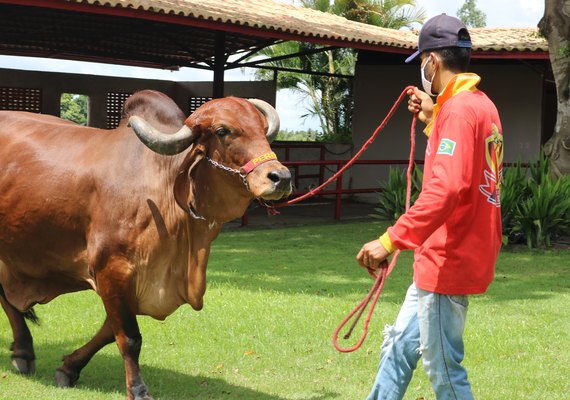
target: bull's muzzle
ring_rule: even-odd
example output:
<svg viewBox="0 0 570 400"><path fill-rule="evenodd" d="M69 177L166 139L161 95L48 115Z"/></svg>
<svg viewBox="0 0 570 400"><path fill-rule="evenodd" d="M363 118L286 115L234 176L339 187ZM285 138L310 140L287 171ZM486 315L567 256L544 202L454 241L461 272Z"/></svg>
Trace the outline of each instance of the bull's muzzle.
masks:
<svg viewBox="0 0 570 400"><path fill-rule="evenodd" d="M277 162L273 162L267 164L263 167L253 172L249 178L249 186L254 197L261 198L265 200L279 200L290 195L292 191L291 178L291 174L288 168Z"/></svg>
<svg viewBox="0 0 570 400"><path fill-rule="evenodd" d="M291 183L291 172L287 169L276 169L269 172L268 171L267 178L273 182L274 188L275 191L282 192L285 197L290 194L292 190Z"/></svg>

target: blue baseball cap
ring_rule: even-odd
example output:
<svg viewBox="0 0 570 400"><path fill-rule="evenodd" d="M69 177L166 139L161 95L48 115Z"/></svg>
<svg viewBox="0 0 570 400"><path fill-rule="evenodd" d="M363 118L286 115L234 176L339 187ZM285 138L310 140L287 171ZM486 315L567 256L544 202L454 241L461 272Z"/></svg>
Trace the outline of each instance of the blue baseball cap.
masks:
<svg viewBox="0 0 570 400"><path fill-rule="evenodd" d="M467 29L464 23L457 18L445 14L441 14L430 19L424 24L420 31L418 42L418 50L405 60L406 64L417 58L422 52L432 50L450 47L472 48L472 43ZM459 34L463 29L469 39L459 40Z"/></svg>

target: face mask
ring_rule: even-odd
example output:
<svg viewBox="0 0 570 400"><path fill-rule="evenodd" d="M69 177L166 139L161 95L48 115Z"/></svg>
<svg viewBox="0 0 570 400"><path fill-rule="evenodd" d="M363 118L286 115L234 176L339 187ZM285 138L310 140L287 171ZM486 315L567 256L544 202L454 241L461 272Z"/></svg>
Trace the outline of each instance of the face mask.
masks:
<svg viewBox="0 0 570 400"><path fill-rule="evenodd" d="M435 76L435 72L430 82L425 76L425 69L431 57L430 55L426 60L426 61L421 67L421 75L422 85L425 92L431 96L435 96L437 94L432 93L432 83Z"/></svg>

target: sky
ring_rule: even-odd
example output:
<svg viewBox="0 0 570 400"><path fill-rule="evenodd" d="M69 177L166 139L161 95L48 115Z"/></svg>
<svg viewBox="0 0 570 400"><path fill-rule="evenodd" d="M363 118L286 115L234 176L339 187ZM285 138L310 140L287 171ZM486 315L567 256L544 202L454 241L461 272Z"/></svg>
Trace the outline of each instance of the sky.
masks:
<svg viewBox="0 0 570 400"><path fill-rule="evenodd" d="M198 69L182 68L178 71L170 71L146 68L121 66L97 63L80 62L42 58L3 56L0 55L0 68L6 68L55 72L63 72L150 79L160 79L178 81L212 81L214 76L211 72ZM536 26L543 15L544 9L544 0L476 0L477 7L486 14L487 27L517 27ZM300 116L306 113L305 108L306 100L289 91L282 90L277 92L276 107L282 122L282 129L297 130L318 129L318 120L309 118L303 120ZM458 10L465 0L416 0L417 5L425 9L428 18L442 13L455 16ZM247 81L254 80L252 69L241 70L235 69L226 72L225 79L229 81ZM285 3L294 4L296 0L277 0Z"/></svg>

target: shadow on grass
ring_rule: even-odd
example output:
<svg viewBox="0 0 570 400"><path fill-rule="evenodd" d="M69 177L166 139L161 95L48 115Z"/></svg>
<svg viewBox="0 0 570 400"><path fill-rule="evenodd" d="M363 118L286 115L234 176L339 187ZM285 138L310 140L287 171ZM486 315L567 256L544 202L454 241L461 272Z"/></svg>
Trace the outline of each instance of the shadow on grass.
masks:
<svg viewBox="0 0 570 400"><path fill-rule="evenodd" d="M166 368L160 368L141 362L141 368L144 380L155 399L184 400L190 399L197 400L220 400L237 398L251 400L286 400L283 397L266 393L249 388L229 383L223 379L199 375L193 376ZM88 398L86 391L106 395L112 395L123 397L125 393L125 375L122 358L118 355L97 354L84 369L75 387L67 389L60 389L56 387L54 376L55 370L60 364L56 362L60 357L54 358L54 354L60 354L62 348L70 348L66 344L58 343L39 346L35 351L42 356L37 362L37 370L35 374L30 376L24 376L25 379L41 384L50 390L63 390L76 391L74 399L81 392ZM0 339L0 362L3 370L10 370L9 361L8 342ZM330 392L325 392L300 398L304 400L321 400L338 398L338 394Z"/></svg>
<svg viewBox="0 0 570 400"><path fill-rule="evenodd" d="M364 269L358 266L355 259L356 254L364 242L377 237L378 225L370 224L323 225L264 230L230 232L223 235L213 243L208 270L208 284L213 286L228 284L244 290L255 291L264 290L295 294L299 293L326 296L344 296L359 293L366 294L374 282ZM410 284L412 273L411 266L413 254L409 252L400 257L398 277L390 280L398 283L394 301L400 301L405 293L400 293L399 286ZM391 288L385 287L386 297L391 295Z"/></svg>
<svg viewBox="0 0 570 400"><path fill-rule="evenodd" d="M343 296L367 292L373 284L365 271L356 264L355 256L361 245L374 237L382 227L377 224L361 224L327 225L308 227L297 227L282 229L233 232L221 237L213 246L208 273L208 283L214 285L231 285L241 289L252 291L267 290L293 294L298 293L332 296ZM488 293L495 301L506 301L520 299L536 299L547 298L557 293L570 291L570 281L559 278L570 273L570 252L565 250L553 251L538 251L503 249L500 254L496 268L496 277ZM412 251L405 251L400 257L397 267L389 278L382 299L391 302L401 302L407 288L412 280Z"/></svg>

